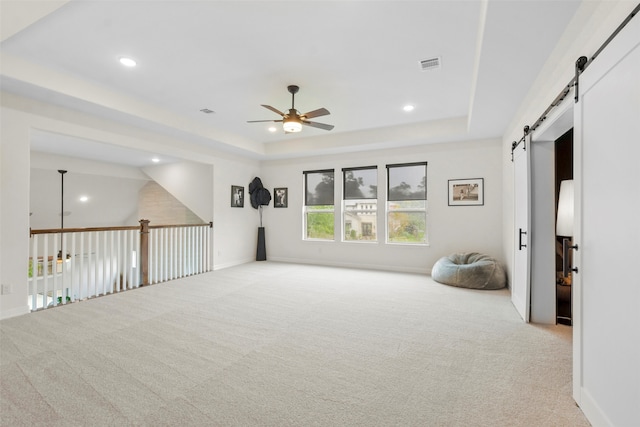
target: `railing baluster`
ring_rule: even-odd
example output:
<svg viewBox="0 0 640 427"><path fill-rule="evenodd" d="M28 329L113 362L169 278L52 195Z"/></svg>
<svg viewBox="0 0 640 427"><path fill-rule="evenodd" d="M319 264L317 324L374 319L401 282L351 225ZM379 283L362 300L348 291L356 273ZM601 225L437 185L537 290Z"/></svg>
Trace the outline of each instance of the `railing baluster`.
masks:
<svg viewBox="0 0 640 427"><path fill-rule="evenodd" d="M101 291L102 295L107 295L107 264L108 256L107 247L108 233L102 233L102 254L100 264L100 268L102 269L101 280Z"/></svg>
<svg viewBox="0 0 640 427"><path fill-rule="evenodd" d="M76 242L78 233L71 233L71 256L69 265L70 271L69 275L70 289L70 297L72 302L77 301L77 266L76 268L77 262Z"/></svg>
<svg viewBox="0 0 640 427"><path fill-rule="evenodd" d="M185 227L179 229L182 236L182 248L179 252L181 256L182 273L181 277L187 277L189 274L188 265L189 251L188 236L189 228Z"/></svg>
<svg viewBox="0 0 640 427"><path fill-rule="evenodd" d="M48 241L49 235L44 235L43 244L43 270L42 293L42 308L47 308L47 301L46 301L48 289L49 262L48 261Z"/></svg>
<svg viewBox="0 0 640 427"><path fill-rule="evenodd" d="M183 229L175 228L178 239L178 244L176 248L176 261L178 265L177 268L177 274L175 278L179 278L184 277L183 258L184 260L184 236Z"/></svg>
<svg viewBox="0 0 640 427"><path fill-rule="evenodd" d="M153 279L149 278L149 283L158 283L158 230L154 229L155 230L148 230L150 231L153 244L153 249L151 258L151 262L153 266L151 270L153 273Z"/></svg>
<svg viewBox="0 0 640 427"><path fill-rule="evenodd" d="M97 268L97 258L96 245L94 241L95 237L94 232L88 234L88 253L89 257L88 274L88 289L87 298L94 298L96 294L96 287L95 272Z"/></svg>
<svg viewBox="0 0 640 427"><path fill-rule="evenodd" d="M198 261L199 261L198 257L199 253L198 251L199 243L199 237L200 227L196 226L192 228L192 274L199 274Z"/></svg>
<svg viewBox="0 0 640 427"><path fill-rule="evenodd" d="M141 245L140 232L132 232L132 240L135 252L135 256L136 262L133 266L135 270L133 272L133 278L135 287L138 288L142 283L141 278L144 271L142 267L141 262L143 259L141 252L142 248ZM146 270L148 267L148 263L145 268Z"/></svg>
<svg viewBox="0 0 640 427"><path fill-rule="evenodd" d="M174 235L175 229L168 229L168 244L166 250L167 251L166 256L167 262L169 265L169 271L166 280L171 280L174 276L174 270L175 258L173 254L173 248L175 244Z"/></svg>
<svg viewBox="0 0 640 427"><path fill-rule="evenodd" d="M123 249L122 258L122 267L123 285L123 289L130 289L130 283L128 279L128 267L129 261L128 263L129 255L128 257L129 252L128 245L128 233L125 231L122 236L123 241L122 245Z"/></svg>
<svg viewBox="0 0 640 427"><path fill-rule="evenodd" d="M127 271L129 283L129 289L135 289L135 284L133 280L133 270L135 267L133 263L133 254L134 250L133 237L131 232L127 230L128 248L127 256L128 260L128 267Z"/></svg>
<svg viewBox="0 0 640 427"><path fill-rule="evenodd" d="M207 244L207 238L206 238L208 231L208 227L201 227L200 230L200 246L199 244L200 252L199 260L200 264L199 273L203 273L206 269L206 257L207 249L205 245Z"/></svg>
<svg viewBox="0 0 640 427"><path fill-rule="evenodd" d="M119 227L103 228L31 230L30 254L31 270L28 290L29 304L32 311L82 300L138 287L142 284L152 284L189 276L210 270L211 238L211 225L171 225L150 227L146 236L142 236L142 227Z"/></svg>
<svg viewBox="0 0 640 427"><path fill-rule="evenodd" d="M52 261L52 300L53 306L57 306L57 297L56 299L58 288L58 257L54 254ZM56 253L56 249L58 248L58 238L59 234L53 234L53 253Z"/></svg>
<svg viewBox="0 0 640 427"><path fill-rule="evenodd" d="M31 258L32 268L32 277L30 294L31 296L31 310L35 310L38 308L37 301L38 290L39 276L39 269L38 244L38 235L32 235L32 254Z"/></svg>
<svg viewBox="0 0 640 427"><path fill-rule="evenodd" d="M169 229L164 228L166 229L162 229L162 235L163 239L161 247L162 255L161 260L162 264L162 275L161 282L168 280L169 264L167 257L167 250L169 243Z"/></svg>
<svg viewBox="0 0 640 427"><path fill-rule="evenodd" d="M193 275L193 235L194 227L189 227L185 230L187 237L187 246L186 250L187 258L185 263L187 271L186 272L188 276Z"/></svg>
<svg viewBox="0 0 640 427"><path fill-rule="evenodd" d="M198 274L201 273L200 255L201 241L200 236L201 238L201 233L202 227L194 227L194 244L193 248L194 252L194 274Z"/></svg>
<svg viewBox="0 0 640 427"><path fill-rule="evenodd" d="M167 280L171 280L173 277L175 258L173 255L173 251L174 239L173 234L174 236L174 229L169 229L168 243L167 250L167 261L169 265L169 271L167 276Z"/></svg>
<svg viewBox="0 0 640 427"><path fill-rule="evenodd" d="M79 278L79 295L78 293L79 300L84 300L86 297L86 289L85 266L85 250L84 252L85 245L85 235L88 233L80 233L80 250L79 255L80 259Z"/></svg>
<svg viewBox="0 0 640 427"><path fill-rule="evenodd" d="M108 232L109 234L109 259L108 264L109 268L108 281L109 281L108 285L109 293L114 293L114 236L116 232L112 230Z"/></svg>
<svg viewBox="0 0 640 427"><path fill-rule="evenodd" d="M116 288L119 293L123 288L122 272L121 259L122 248L121 237L122 231L118 231L116 235L117 246L116 247L116 270L115 274L117 282L116 283Z"/></svg>
<svg viewBox="0 0 640 427"><path fill-rule="evenodd" d="M68 266L67 261L67 235L61 232L61 240L60 245L61 249L59 262L61 275L60 276L60 304L66 304L66 298L68 294L67 281L68 281L67 274L67 270Z"/></svg>
<svg viewBox="0 0 640 427"><path fill-rule="evenodd" d="M197 236L199 228L195 226L190 228L191 238L191 246L190 244L191 250L190 249L191 256L191 263L190 261L191 269L191 274L197 274Z"/></svg>
<svg viewBox="0 0 640 427"><path fill-rule="evenodd" d="M132 258L132 270L131 268L132 281L134 288L138 288L140 284L141 271L140 260L141 262L140 251L140 243L139 232L133 232L132 230L131 235L132 251L132 255L135 253L135 263L133 257Z"/></svg>
<svg viewBox="0 0 640 427"><path fill-rule="evenodd" d="M200 227L191 227L191 252L190 250L191 256L191 274L197 274L197 238L197 234Z"/></svg>
<svg viewBox="0 0 640 427"><path fill-rule="evenodd" d="M95 234L95 257L94 280L95 284L94 293L95 298L100 295L99 285L100 281L101 258L100 247L100 236L97 231Z"/></svg>
<svg viewBox="0 0 640 427"><path fill-rule="evenodd" d="M206 236L208 232L208 227L201 227L200 232L201 233L200 238L200 273L206 271L206 265L207 265L206 261L207 247L206 248L207 240Z"/></svg>
<svg viewBox="0 0 640 427"><path fill-rule="evenodd" d="M156 268L157 274L155 283L159 283L162 282L164 274L163 271L164 264L163 259L163 241L164 243L163 237L164 229L156 229L156 240L157 238L156 249L157 253L156 260Z"/></svg>

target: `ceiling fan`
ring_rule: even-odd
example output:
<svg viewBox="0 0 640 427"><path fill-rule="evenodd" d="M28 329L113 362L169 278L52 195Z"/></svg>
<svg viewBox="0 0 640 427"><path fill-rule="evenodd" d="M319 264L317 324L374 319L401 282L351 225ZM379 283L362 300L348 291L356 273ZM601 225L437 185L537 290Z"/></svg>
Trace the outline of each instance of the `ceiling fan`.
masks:
<svg viewBox="0 0 640 427"><path fill-rule="evenodd" d="M328 110L324 108L317 109L303 114L301 114L295 109L294 102L295 94L299 91L299 87L295 85L289 85L287 88L292 95L292 105L288 112L284 113L273 107L268 105L260 104L264 107L282 116L282 120L263 120L247 121L247 123L268 122L282 122L285 133L290 133L299 132L301 129L303 124L309 126L331 131L335 126L327 124L309 121L308 119L331 114Z"/></svg>

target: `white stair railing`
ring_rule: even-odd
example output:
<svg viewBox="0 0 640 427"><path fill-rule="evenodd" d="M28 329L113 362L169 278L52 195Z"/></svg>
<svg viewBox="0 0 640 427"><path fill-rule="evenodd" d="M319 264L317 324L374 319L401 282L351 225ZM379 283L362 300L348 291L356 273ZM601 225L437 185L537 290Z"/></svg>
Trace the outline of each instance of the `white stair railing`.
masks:
<svg viewBox="0 0 640 427"><path fill-rule="evenodd" d="M141 220L141 226L70 229L31 230L31 241L29 246L28 303L32 311L43 309L151 284L202 273L211 270L211 224L150 226L148 220Z"/></svg>
<svg viewBox="0 0 640 427"><path fill-rule="evenodd" d="M152 284L175 279L205 272L211 270L210 255L211 240L210 223L201 225L181 225L149 226L149 246L148 283Z"/></svg>

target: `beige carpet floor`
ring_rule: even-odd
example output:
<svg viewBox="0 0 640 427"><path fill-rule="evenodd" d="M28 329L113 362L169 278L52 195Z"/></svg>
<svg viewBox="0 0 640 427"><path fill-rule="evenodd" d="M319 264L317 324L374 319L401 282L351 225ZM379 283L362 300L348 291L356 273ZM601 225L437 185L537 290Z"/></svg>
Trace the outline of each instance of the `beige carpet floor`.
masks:
<svg viewBox="0 0 640 427"><path fill-rule="evenodd" d="M524 325L510 302L508 290L488 291L465 290L438 284L425 275L382 272L265 262L256 262L0 321L0 421L3 426L381 426L589 426L571 397L571 327Z"/></svg>

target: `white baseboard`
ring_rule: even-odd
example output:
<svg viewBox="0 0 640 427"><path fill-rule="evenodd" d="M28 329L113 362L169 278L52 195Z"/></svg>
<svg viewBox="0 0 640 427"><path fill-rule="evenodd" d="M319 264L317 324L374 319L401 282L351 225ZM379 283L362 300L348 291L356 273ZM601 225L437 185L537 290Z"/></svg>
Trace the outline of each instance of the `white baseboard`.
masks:
<svg viewBox="0 0 640 427"><path fill-rule="evenodd" d="M28 305L24 305L23 307L18 307L7 310L4 310L0 311L0 320L6 319L19 316L22 315L27 314L30 312L29 307Z"/></svg>
<svg viewBox="0 0 640 427"><path fill-rule="evenodd" d="M214 271L223 269L239 265L250 263L256 261L252 258L247 258L249 259L237 260L225 263L214 263L213 268Z"/></svg>
<svg viewBox="0 0 640 427"><path fill-rule="evenodd" d="M425 269L378 264L364 264L344 262L326 261L319 261L311 259L286 258L284 257L269 257L268 261L302 264L316 265L333 267L352 268L372 270L388 271L419 274L430 275L430 269Z"/></svg>
<svg viewBox="0 0 640 427"><path fill-rule="evenodd" d="M580 395L580 408L589 422L594 427L610 427L614 425L608 418L590 394L585 388L582 388Z"/></svg>

